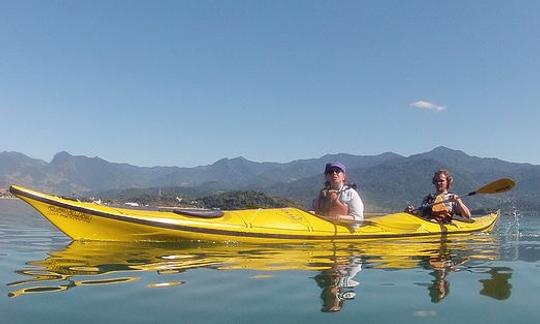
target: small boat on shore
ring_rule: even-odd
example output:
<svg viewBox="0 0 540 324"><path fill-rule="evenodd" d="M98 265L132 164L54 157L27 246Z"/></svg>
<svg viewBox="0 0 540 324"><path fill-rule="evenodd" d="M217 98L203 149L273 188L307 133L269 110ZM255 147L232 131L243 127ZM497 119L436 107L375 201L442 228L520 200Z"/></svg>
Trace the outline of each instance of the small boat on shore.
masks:
<svg viewBox="0 0 540 324"><path fill-rule="evenodd" d="M458 235L490 231L499 217L499 211L476 217L471 221L454 220L448 224L435 223L414 215L402 212L372 217L355 228L335 224L313 213L295 208L254 209L221 211L217 210L170 209L152 210L113 207L44 193L12 184L10 192L33 207L61 231L74 240L136 242L148 241L153 242L197 241L269 243L356 241L358 240L425 236Z"/></svg>

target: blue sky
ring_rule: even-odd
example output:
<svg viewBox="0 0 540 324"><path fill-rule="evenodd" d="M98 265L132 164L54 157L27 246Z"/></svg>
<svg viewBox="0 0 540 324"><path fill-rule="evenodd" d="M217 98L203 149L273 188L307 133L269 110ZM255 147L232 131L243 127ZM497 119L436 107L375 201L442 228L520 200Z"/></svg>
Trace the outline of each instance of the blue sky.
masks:
<svg viewBox="0 0 540 324"><path fill-rule="evenodd" d="M540 1L170 1L0 1L0 151L16 151L48 161L60 151L142 166L168 165L191 166L211 164L220 158L242 156L250 160L283 162L335 153L370 155L391 151L405 155L427 152L440 144L472 155L540 164L540 59Z"/></svg>

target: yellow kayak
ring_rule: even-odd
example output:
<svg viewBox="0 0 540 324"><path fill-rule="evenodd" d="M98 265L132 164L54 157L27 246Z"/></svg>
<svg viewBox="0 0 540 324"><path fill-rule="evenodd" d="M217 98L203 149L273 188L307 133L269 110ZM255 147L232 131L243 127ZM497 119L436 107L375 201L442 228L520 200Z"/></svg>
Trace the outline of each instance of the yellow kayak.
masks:
<svg viewBox="0 0 540 324"><path fill-rule="evenodd" d="M19 186L13 185L9 188L11 193L28 203L64 233L75 240L136 242L141 241L169 242L180 241L205 241L266 243L317 242L351 241L370 239L450 235L490 231L499 217L499 211L475 218L472 222L454 220L448 224L438 224L404 212L372 217L363 224L355 228L335 224L313 213L294 208L258 209L224 211L206 210L202 211L181 209L149 210L113 207L91 202L82 202L75 199L46 194Z"/></svg>

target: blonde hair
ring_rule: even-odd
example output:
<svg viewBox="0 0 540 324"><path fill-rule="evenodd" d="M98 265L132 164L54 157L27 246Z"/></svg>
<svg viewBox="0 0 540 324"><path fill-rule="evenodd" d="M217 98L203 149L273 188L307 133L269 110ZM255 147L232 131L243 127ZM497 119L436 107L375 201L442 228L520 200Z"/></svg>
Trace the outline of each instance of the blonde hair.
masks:
<svg viewBox="0 0 540 324"><path fill-rule="evenodd" d="M446 169L438 169L434 174L432 181L433 184L436 184L436 178L440 176L440 175L444 175L446 177L447 183L447 188L449 189L452 185L454 180L452 174Z"/></svg>

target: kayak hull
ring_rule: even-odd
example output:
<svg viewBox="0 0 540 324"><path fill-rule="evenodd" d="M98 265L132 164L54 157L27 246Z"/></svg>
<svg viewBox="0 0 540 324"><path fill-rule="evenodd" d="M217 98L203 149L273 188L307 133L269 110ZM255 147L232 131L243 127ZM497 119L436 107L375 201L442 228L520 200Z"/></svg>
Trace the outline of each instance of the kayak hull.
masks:
<svg viewBox="0 0 540 324"><path fill-rule="evenodd" d="M453 221L449 224L437 224L407 213L398 213L372 217L365 223L354 229L350 227L334 224L313 213L294 208L258 209L223 211L223 216L212 218L198 217L166 210L146 210L111 207L95 203L81 202L76 200L43 193L14 185L9 188L13 194L29 204L60 230L74 240L137 242L142 241L168 242L181 241L225 241L257 243L354 241L358 240L423 236L458 235L490 231L499 217L499 212L493 213L475 218L473 222Z"/></svg>

